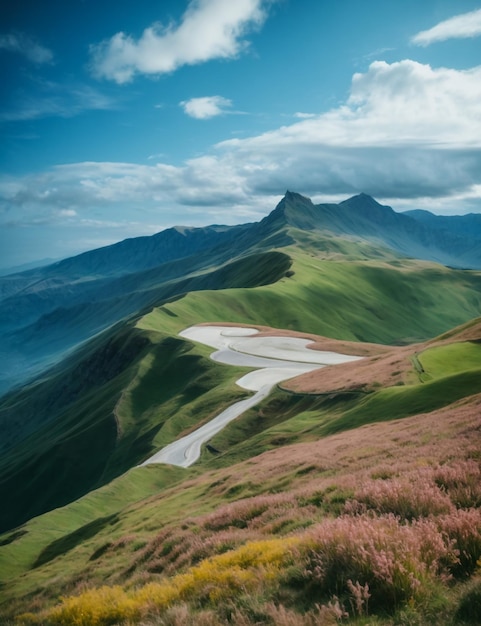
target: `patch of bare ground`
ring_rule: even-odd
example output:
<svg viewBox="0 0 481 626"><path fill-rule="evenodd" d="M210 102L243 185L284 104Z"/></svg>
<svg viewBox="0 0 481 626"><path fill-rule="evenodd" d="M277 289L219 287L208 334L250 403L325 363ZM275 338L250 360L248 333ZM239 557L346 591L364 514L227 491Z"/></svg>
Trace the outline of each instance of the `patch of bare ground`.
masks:
<svg viewBox="0 0 481 626"><path fill-rule="evenodd" d="M476 319L454 329L428 342L428 344L437 343L449 343L455 341L481 341L481 318L476 318Z"/></svg>
<svg viewBox="0 0 481 626"><path fill-rule="evenodd" d="M473 341L481 341L481 321L475 321L463 326L447 334L425 342L402 347L388 346L320 339L310 348L324 350L330 350L367 357L365 359L347 364L333 365L321 370L316 370L282 383L281 388L291 392L313 394L333 393L341 391L366 391L375 387L391 386L416 382L416 376L413 369L413 361L417 354L428 348L456 342Z"/></svg>
<svg viewBox="0 0 481 626"><path fill-rule="evenodd" d="M423 349L424 344L415 346L386 348L385 354L380 354L347 364L334 365L307 373L278 385L283 389L297 393L315 394L332 393L343 391L366 391L375 387L393 386L406 383L413 378L413 367L411 359L415 353ZM366 344L357 344L361 347Z"/></svg>
<svg viewBox="0 0 481 626"><path fill-rule="evenodd" d="M219 322L215 325L230 327L237 326L253 328L259 331L259 336L297 337L314 342L307 347L314 350L329 351L366 357L362 360L346 364L334 365L307 373L284 382L278 386L284 390L296 393L315 394L334 393L346 391L366 391L376 388L418 382L413 367L413 360L418 353L429 347L460 341L481 341L481 321L475 321L462 326L447 334L425 342L401 347L377 344L337 340L316 335L283 329L277 329L259 325L250 325Z"/></svg>

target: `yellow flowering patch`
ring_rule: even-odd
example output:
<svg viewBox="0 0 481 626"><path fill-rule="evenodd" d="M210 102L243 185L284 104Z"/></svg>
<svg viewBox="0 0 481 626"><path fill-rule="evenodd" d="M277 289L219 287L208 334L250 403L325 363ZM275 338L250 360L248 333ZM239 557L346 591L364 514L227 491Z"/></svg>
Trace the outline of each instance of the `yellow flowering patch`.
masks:
<svg viewBox="0 0 481 626"><path fill-rule="evenodd" d="M62 598L62 603L42 615L36 616L28 613L18 617L18 622L43 624L46 617L50 623L65 626L93 626L111 624L121 620L138 619L140 615L138 603L127 595L123 589L117 586L111 587L103 586L103 587L87 591L78 596Z"/></svg>
<svg viewBox="0 0 481 626"><path fill-rule="evenodd" d="M47 622L64 626L105 626L123 620L139 621L149 610L166 608L176 602L197 599L216 603L241 591L247 591L277 576L288 561L292 560L292 548L300 543L298 537L251 542L224 554L208 558L186 572L157 583L151 583L128 594L120 587L103 587L85 592L77 596L64 598L61 604L38 616L25 614L18 619L27 624Z"/></svg>

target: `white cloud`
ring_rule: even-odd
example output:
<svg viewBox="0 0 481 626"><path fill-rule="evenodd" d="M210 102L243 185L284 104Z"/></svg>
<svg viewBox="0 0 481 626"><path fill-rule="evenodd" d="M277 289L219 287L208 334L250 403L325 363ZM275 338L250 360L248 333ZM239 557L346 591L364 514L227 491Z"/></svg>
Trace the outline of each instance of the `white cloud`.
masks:
<svg viewBox="0 0 481 626"><path fill-rule="evenodd" d="M306 119L313 118L317 117L317 115L313 113L296 112L295 114L294 112L294 117L300 119Z"/></svg>
<svg viewBox="0 0 481 626"><path fill-rule="evenodd" d="M232 106L231 100L217 95L218 96L199 97L184 101L180 103L186 114L196 119L207 119L221 115L225 113L227 108Z"/></svg>
<svg viewBox="0 0 481 626"><path fill-rule="evenodd" d="M36 42L26 35L27 34L17 32L17 33L0 34L0 49L20 54L32 63L39 64L51 63L53 59L53 54L50 50Z"/></svg>
<svg viewBox="0 0 481 626"><path fill-rule="evenodd" d="M159 163L144 165L129 163L80 163L61 166L29 177L0 179L0 210L6 220L50 216L53 210L76 211L79 218L107 220L136 213L136 218L167 227L176 224L236 223L258 219L270 211L287 188L316 198L345 197L364 191L399 208L414 208L419 205L435 210L481 211L481 66L463 71L428 66L406 60L398 63L373 62L366 73L353 75L350 97L344 104L332 110L254 137L224 141L214 146L210 153L187 161L181 166Z"/></svg>
<svg viewBox="0 0 481 626"><path fill-rule="evenodd" d="M427 46L435 42L448 40L455 38L469 38L481 35L481 8L473 11L455 16L439 23L430 29L420 32L411 38L412 43L423 46Z"/></svg>
<svg viewBox="0 0 481 626"><path fill-rule="evenodd" d="M158 75L172 72L185 65L192 65L215 59L234 58L247 47L245 37L249 32L261 26L266 18L266 5L273 0L237 0L230 2L223 0L191 0L191 1L179 24L164 25L157 23L146 29L138 40L122 32L117 33L111 38L91 47L92 69L97 76L113 80L120 84L131 81L136 73Z"/></svg>
<svg viewBox="0 0 481 626"><path fill-rule="evenodd" d="M60 211L59 209L58 215L61 217L66 217L68 218L77 216L77 212L73 209L61 209Z"/></svg>
<svg viewBox="0 0 481 626"><path fill-rule="evenodd" d="M374 62L366 73L354 75L349 99L344 105L311 119L306 119L256 137L225 141L217 146L224 168L229 162L244 176L247 188L256 193L274 193L286 188L296 189L311 195L366 192L378 197L416 198L422 196L437 198L454 194L466 195L481 179L481 66L461 72L444 68L435 69L409 60L391 64Z"/></svg>
<svg viewBox="0 0 481 626"><path fill-rule="evenodd" d="M242 151L276 151L296 147L302 150L332 147L349 149L359 147L431 146L438 148L450 146L467 147L481 147L481 66L462 71L443 68L435 69L409 59L391 64L377 61L371 64L367 72L353 76L350 96L346 103L328 112L295 123L250 139L232 139L220 144L223 149Z"/></svg>

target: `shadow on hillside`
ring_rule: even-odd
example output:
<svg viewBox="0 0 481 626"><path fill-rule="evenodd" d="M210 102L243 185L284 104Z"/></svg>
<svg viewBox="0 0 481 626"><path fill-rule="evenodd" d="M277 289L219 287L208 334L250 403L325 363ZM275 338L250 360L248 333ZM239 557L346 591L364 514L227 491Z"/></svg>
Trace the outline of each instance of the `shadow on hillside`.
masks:
<svg viewBox="0 0 481 626"><path fill-rule="evenodd" d="M94 536L107 526L115 524L119 519L117 514L99 518L60 538L52 542L43 549L33 564L33 568L37 568L70 551L78 545Z"/></svg>

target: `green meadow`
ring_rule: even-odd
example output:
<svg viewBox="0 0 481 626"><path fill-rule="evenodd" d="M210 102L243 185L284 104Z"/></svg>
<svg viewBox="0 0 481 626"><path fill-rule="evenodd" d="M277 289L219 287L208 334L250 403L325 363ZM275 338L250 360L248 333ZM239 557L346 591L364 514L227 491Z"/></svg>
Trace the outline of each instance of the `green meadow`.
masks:
<svg viewBox="0 0 481 626"><path fill-rule="evenodd" d="M216 268L221 289L210 276L198 274L204 288L168 297L98 336L29 390L8 396L0 410L21 416L42 408L36 428L0 460L3 534L0 538L0 611L8 617L29 611L24 623L67 624L181 624L163 620L168 611L185 610L184 624L195 623L204 610L206 623L313 625L315 605L332 606L337 596L355 624L435 624L434 605L444 593L446 624L454 624L462 593L472 593L474 564L454 592L445 585L451 554L439 554L439 575L413 555L413 574L430 593L417 594L413 588L389 615L379 598L383 593L374 574L367 575L375 597L372 617L351 610L346 572L339 575L339 591L327 587L315 596L315 575L306 582L292 559L296 552L277 552L277 544L266 545L245 565L246 554L234 552L256 541L292 537L307 560L311 543L304 530L342 514L347 501L353 507L355 488L339 469L298 461L297 466L254 472L255 464L295 445L305 446L345 436L346 446L352 433L392 423L394 429L419 415L430 414L463 401L471 402L481 391L481 343L458 340L454 328L475 318L481 309L481 274L410 260L399 260L382 253L376 261L358 259L366 252L350 241L321 253L307 235L304 248L293 246ZM402 384L355 393L294 394L277 388L264 402L243 414L212 439L198 463L188 469L164 466L135 467L161 447L190 432L248 393L234 383L248 369L222 365L209 359L211 349L177 337L180 330L201 322L263 325L354 341L407 346L449 333L449 338L412 348L412 367ZM102 596L90 596L79 610L91 616L78 623L73 603L59 618L48 612L62 597L98 588L106 581L133 611L96 617L92 607ZM216 606L202 580L203 562L212 579L226 585L239 600L237 609L223 597ZM172 586L159 588L157 610L143 601L140 590L152 583ZM227 578L219 556L231 549L238 579ZM262 498L273 498L272 519L261 527L250 521L267 513ZM56 399L61 379L70 390L68 402L62 404ZM292 618L271 617L283 602ZM246 499L257 499L246 515L237 510ZM391 530L400 539L406 531L401 523ZM336 623L331 612L324 608L326 624ZM455 515L455 504L447 504L445 513ZM433 452L431 466L444 461ZM242 583L255 603L242 595ZM476 552L478 537L471 539Z"/></svg>

